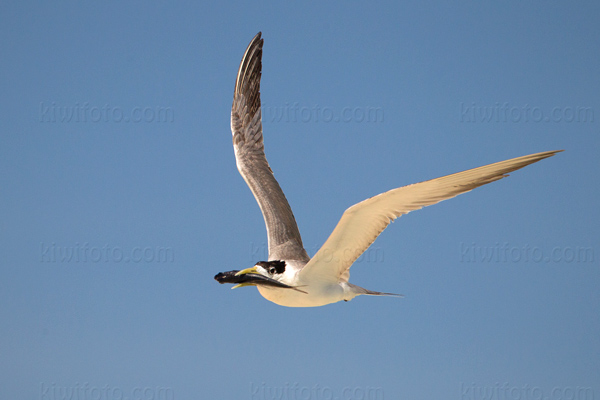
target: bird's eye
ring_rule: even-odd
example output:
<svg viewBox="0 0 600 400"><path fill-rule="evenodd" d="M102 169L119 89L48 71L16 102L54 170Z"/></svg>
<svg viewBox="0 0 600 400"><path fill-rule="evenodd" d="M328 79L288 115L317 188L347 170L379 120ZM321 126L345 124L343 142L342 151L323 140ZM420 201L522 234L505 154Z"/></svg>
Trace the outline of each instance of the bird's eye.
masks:
<svg viewBox="0 0 600 400"><path fill-rule="evenodd" d="M269 271L270 274L274 274L276 271L277 270L273 267L271 267L270 266Z"/></svg>

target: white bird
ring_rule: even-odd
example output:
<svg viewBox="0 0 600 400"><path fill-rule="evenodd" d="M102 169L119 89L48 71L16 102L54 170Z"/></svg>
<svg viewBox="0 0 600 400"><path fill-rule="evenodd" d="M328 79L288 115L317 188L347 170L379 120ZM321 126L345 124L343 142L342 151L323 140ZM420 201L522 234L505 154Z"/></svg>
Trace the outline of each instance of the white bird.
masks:
<svg viewBox="0 0 600 400"><path fill-rule="evenodd" d="M221 283L237 283L234 287L247 286L256 286L263 297L279 305L291 307L307 307L320 306L344 300L348 301L359 295L399 295L368 290L348 282L350 266L374 241L393 220L411 211L440 202L505 177L511 172L551 156L562 150L542 152L511 159L391 190L355 204L346 210L332 233L314 257L310 258L304 248L298 228L290 206L265 157L262 130L260 92L261 64L263 40L260 31L249 44L241 61L236 80L231 117L231 127L237 168L254 195L261 209L267 229L269 258L241 271L231 271L219 274L214 278Z"/></svg>

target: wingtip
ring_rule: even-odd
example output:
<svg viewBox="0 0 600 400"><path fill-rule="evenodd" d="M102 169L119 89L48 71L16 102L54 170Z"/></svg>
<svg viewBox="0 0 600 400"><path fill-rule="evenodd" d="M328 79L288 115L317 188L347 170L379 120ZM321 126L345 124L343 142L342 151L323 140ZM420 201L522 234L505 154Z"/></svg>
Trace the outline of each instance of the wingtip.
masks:
<svg viewBox="0 0 600 400"><path fill-rule="evenodd" d="M260 42L261 47L264 41L264 40L262 37L262 33L260 30L253 38L250 42L248 46L248 48L251 48L254 43L259 42Z"/></svg>
<svg viewBox="0 0 600 400"><path fill-rule="evenodd" d="M565 151L564 149L560 149L558 150L554 150L546 152L546 153L550 153L549 157L550 156L552 156L558 153Z"/></svg>
<svg viewBox="0 0 600 400"><path fill-rule="evenodd" d="M564 149L559 149L561 150L555 150L543 152L535 154L532 154L533 157L535 157L535 162L551 157L559 153L564 151Z"/></svg>

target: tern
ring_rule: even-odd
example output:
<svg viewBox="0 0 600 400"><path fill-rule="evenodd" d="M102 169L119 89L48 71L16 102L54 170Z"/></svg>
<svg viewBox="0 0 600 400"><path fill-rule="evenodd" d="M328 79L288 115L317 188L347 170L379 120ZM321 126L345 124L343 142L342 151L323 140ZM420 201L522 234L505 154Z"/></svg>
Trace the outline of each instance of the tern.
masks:
<svg viewBox="0 0 600 400"><path fill-rule="evenodd" d="M343 300L348 301L359 295L398 296L402 295L374 291L362 288L349 282L349 270L353 263L375 240L390 223L402 215L442 201L503 178L511 172L551 156L563 150L541 152L511 159L391 190L357 203L346 210L327 240L311 259L303 246L301 236L290 206L265 157L262 129L260 90L263 40L260 31L248 45L240 64L236 79L231 116L231 127L237 168L252 192L263 214L268 236L268 260L258 262L250 268L216 274L215 279L220 283L235 283L234 287L255 286L264 298L279 305L291 307L310 307L321 306Z"/></svg>

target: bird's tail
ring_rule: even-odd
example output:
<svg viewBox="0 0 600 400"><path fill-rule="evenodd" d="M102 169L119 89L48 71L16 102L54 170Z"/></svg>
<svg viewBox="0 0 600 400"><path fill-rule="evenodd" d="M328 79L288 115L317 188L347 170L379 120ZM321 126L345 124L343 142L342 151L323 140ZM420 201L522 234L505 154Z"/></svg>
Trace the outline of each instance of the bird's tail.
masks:
<svg viewBox="0 0 600 400"><path fill-rule="evenodd" d="M373 291L354 285L350 283L346 283L359 295L364 295L383 296L404 297L404 295L403 294L399 294L383 292Z"/></svg>

